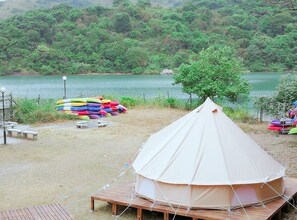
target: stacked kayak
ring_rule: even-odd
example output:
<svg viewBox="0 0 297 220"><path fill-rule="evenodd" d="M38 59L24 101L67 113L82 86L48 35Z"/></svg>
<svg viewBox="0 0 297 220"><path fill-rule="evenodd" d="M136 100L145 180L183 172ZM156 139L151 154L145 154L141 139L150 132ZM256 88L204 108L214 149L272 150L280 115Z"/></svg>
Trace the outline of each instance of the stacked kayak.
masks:
<svg viewBox="0 0 297 220"><path fill-rule="evenodd" d="M270 130L275 130L281 132L279 133L287 134L292 127L293 126L293 122L289 119L284 120L276 119L271 121L269 126L266 128Z"/></svg>
<svg viewBox="0 0 297 220"><path fill-rule="evenodd" d="M276 130L283 134L297 134L297 101L295 101L294 103L293 101L294 108L293 110L289 109L287 113L289 118L284 120L274 119L276 120L271 121L270 125L268 127L269 130Z"/></svg>
<svg viewBox="0 0 297 220"><path fill-rule="evenodd" d="M80 119L86 120L91 119L96 119L112 115L117 115L117 114L126 112L127 110L124 106L120 105L120 103L116 101L112 101L107 99L103 99L103 97L99 96L100 97L84 98L77 98L58 100L56 103L56 109L59 111L70 114L77 115L78 115Z"/></svg>
<svg viewBox="0 0 297 220"><path fill-rule="evenodd" d="M288 134L291 129L295 127L296 127L297 121L295 120L288 119L284 120L276 119L271 121L269 126L266 128L270 130L275 130L279 132L280 133L284 134Z"/></svg>

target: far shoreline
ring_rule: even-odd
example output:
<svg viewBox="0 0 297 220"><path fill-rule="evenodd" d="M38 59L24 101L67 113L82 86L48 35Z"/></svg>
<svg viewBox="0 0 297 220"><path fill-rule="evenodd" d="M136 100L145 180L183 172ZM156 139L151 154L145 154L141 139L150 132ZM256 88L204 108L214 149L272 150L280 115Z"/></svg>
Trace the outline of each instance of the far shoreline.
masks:
<svg viewBox="0 0 297 220"><path fill-rule="evenodd" d="M84 76L90 76L95 75L93 76L102 75L162 75L158 73L143 73L139 74L127 73L118 72L112 73L100 73L96 72L92 73L85 73L71 74L67 73L61 74L48 74L46 75L38 73L32 73L25 72L21 73L16 73L5 75L0 75L1 76L9 77L20 76L65 76L77 76L75 75Z"/></svg>
<svg viewBox="0 0 297 220"><path fill-rule="evenodd" d="M142 73L138 74L132 73L116 72L112 73L105 72L105 73L96 72L84 73L71 74L67 73L61 74L47 74L47 75L39 73L29 72L24 72L20 73L16 73L5 75L0 75L0 77L4 77L27 76L37 76L35 77L42 76L98 76L103 75L101 76L108 75L125 75L130 76L135 75L133 76L140 75L144 75L142 76L149 75L174 75L174 73L172 74L151 73ZM255 72L248 70L242 71L247 74L252 73L282 73L293 74L297 74L297 71L292 70L288 71L255 71Z"/></svg>

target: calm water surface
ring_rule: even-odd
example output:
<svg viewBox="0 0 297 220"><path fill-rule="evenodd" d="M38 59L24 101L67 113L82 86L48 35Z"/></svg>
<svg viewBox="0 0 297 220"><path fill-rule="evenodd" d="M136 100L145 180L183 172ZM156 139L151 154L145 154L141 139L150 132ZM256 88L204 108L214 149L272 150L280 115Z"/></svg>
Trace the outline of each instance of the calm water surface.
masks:
<svg viewBox="0 0 297 220"><path fill-rule="evenodd" d="M188 98L187 94L183 93L181 85L173 85L173 76L153 75L74 75L69 75L66 82L67 98L83 96L82 97L102 95L110 95L114 97L120 97L124 96L135 97L144 97L148 99L156 97L167 97L167 96L179 98ZM37 98L39 96L42 98L61 99L64 94L64 86L62 76L10 76L8 77L0 77L0 86L4 86L7 90L17 97ZM252 86L251 96L266 95L272 94L278 84L280 76L285 73L250 73L244 76L248 79Z"/></svg>

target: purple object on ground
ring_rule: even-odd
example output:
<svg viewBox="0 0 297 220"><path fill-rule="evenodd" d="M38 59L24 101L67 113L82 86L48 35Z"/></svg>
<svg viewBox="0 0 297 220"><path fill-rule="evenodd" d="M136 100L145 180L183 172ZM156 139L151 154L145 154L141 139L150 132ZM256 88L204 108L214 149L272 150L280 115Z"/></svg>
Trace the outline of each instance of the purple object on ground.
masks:
<svg viewBox="0 0 297 220"><path fill-rule="evenodd" d="M98 119L100 117L97 115L88 115L90 119Z"/></svg>
<svg viewBox="0 0 297 220"><path fill-rule="evenodd" d="M292 125L292 121L290 120L284 120L274 119L276 120L272 120L271 123L272 125L279 126L291 126Z"/></svg>
<svg viewBox="0 0 297 220"><path fill-rule="evenodd" d="M100 107L102 105L98 103L87 103L87 106L94 107Z"/></svg>
<svg viewBox="0 0 297 220"><path fill-rule="evenodd" d="M113 116L115 116L119 114L119 113L115 111L109 113Z"/></svg>

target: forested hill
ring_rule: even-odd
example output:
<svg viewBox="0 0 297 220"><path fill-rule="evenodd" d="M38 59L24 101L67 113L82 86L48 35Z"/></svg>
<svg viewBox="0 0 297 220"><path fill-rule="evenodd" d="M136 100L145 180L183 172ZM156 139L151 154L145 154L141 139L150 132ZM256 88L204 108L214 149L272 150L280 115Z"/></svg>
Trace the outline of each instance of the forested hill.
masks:
<svg viewBox="0 0 297 220"><path fill-rule="evenodd" d="M150 6L149 1L141 1L137 4L122 3L116 7L107 8L100 6L96 6L83 9L75 8L62 4L50 9L41 9L28 12L21 16L15 16L0 22L0 74L5 75L20 72L36 72L44 74L71 74L93 72L121 72L144 73L159 73L165 68L174 69L193 58L204 48L214 45L228 45L236 49L238 57L242 58L246 69L253 71L277 71L297 69L297 11L291 11L287 10L280 13L275 13L273 8L258 0L203 0L188 3L181 7L173 8L163 8Z"/></svg>

